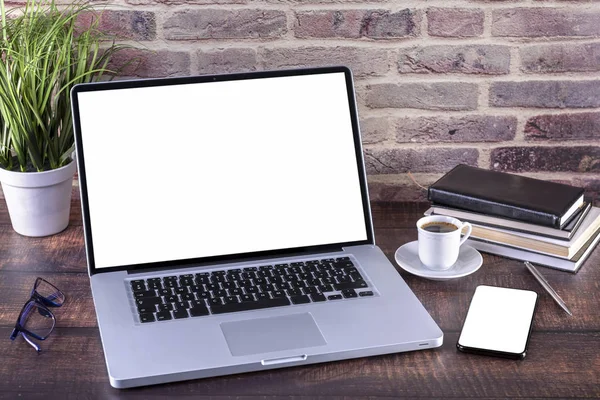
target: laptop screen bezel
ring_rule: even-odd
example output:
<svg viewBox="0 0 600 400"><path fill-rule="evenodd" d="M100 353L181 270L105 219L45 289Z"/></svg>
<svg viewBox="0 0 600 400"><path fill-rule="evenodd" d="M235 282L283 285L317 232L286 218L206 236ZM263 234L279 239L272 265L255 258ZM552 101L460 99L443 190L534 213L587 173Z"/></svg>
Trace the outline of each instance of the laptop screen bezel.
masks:
<svg viewBox="0 0 600 400"><path fill-rule="evenodd" d="M345 247L360 245L374 245L374 237L361 138L357 113L352 74L349 68L342 66L254 72L219 75L209 75L186 77L128 80L92 83L76 85L71 91L71 98L74 132L76 148L85 245L89 272L90 276L101 273L127 270L132 271L152 269L168 269L183 268L188 266L201 265L246 259L255 259L287 256L321 252L339 251ZM351 119L363 209L364 219L367 239L363 240L263 251L174 260L96 268L95 264L87 186L85 164L85 156L83 148L79 110L78 94L85 92L186 84L294 76L331 73L344 73L348 98L348 105Z"/></svg>

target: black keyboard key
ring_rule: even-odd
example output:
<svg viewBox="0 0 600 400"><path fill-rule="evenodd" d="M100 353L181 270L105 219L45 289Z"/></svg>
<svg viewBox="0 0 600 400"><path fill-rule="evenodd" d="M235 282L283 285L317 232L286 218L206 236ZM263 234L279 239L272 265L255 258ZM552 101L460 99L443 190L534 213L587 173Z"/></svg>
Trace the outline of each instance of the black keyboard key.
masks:
<svg viewBox="0 0 600 400"><path fill-rule="evenodd" d="M210 274L214 276L225 275L226 273L226 271L222 270L218 270L220 271L214 271Z"/></svg>
<svg viewBox="0 0 600 400"><path fill-rule="evenodd" d="M179 280L179 284L182 286L189 286L194 285L194 281L193 278L184 278Z"/></svg>
<svg viewBox="0 0 600 400"><path fill-rule="evenodd" d="M266 266L261 266L260 265L259 270L263 271L268 270L272 270L274 267L270 265L264 265Z"/></svg>
<svg viewBox="0 0 600 400"><path fill-rule="evenodd" d="M371 291L364 291L357 293L360 295L358 296L364 297L369 296L373 296L373 292Z"/></svg>
<svg viewBox="0 0 600 400"><path fill-rule="evenodd" d="M227 295L227 291L225 290L214 290L212 293L212 297L226 297Z"/></svg>
<svg viewBox="0 0 600 400"><path fill-rule="evenodd" d="M226 272L229 274L239 274L243 271L242 270L238 268L236 269L231 269Z"/></svg>
<svg viewBox="0 0 600 400"><path fill-rule="evenodd" d="M174 291L177 294L181 294L181 295L189 293L187 287L177 287L179 288L175 288Z"/></svg>
<svg viewBox="0 0 600 400"><path fill-rule="evenodd" d="M209 292L200 292L195 295L200 299L207 299L211 298L211 293Z"/></svg>
<svg viewBox="0 0 600 400"><path fill-rule="evenodd" d="M193 285L189 288L192 293L196 293L204 291L204 289L203 285Z"/></svg>
<svg viewBox="0 0 600 400"><path fill-rule="evenodd" d="M353 282L349 276L337 276L336 279L338 284L345 283Z"/></svg>
<svg viewBox="0 0 600 400"><path fill-rule="evenodd" d="M156 292L153 290L148 291L134 292L134 297L137 299L142 299L147 298L156 297Z"/></svg>
<svg viewBox="0 0 600 400"><path fill-rule="evenodd" d="M156 312L156 307L153 303L152 305L138 305L137 308L138 309L138 313L143 314Z"/></svg>
<svg viewBox="0 0 600 400"><path fill-rule="evenodd" d="M180 319L187 318L189 317L187 309L183 308L179 308L173 312L173 315L175 319Z"/></svg>
<svg viewBox="0 0 600 400"><path fill-rule="evenodd" d="M311 294L310 297L311 298L313 302L319 302L326 301L326 297L324 295L319 293L320 294Z"/></svg>
<svg viewBox="0 0 600 400"><path fill-rule="evenodd" d="M323 263L332 263L336 261L332 258L328 258L326 259L321 259L320 262Z"/></svg>
<svg viewBox="0 0 600 400"><path fill-rule="evenodd" d="M180 301L182 302L175 303L177 309L185 309L190 308L189 302L187 301Z"/></svg>
<svg viewBox="0 0 600 400"><path fill-rule="evenodd" d="M209 304L212 306L210 307L215 306L221 305L223 304L220 298L213 298L209 300Z"/></svg>
<svg viewBox="0 0 600 400"><path fill-rule="evenodd" d="M334 284L336 283L334 278L328 277L321 279L323 283L323 284L327 285Z"/></svg>
<svg viewBox="0 0 600 400"><path fill-rule="evenodd" d="M284 297L282 298L277 298L269 300L258 301L250 302L243 302L236 304L232 304L217 306L212 306L211 310L213 314L220 314L224 313L245 311L261 309L290 305L290 301Z"/></svg>
<svg viewBox="0 0 600 400"><path fill-rule="evenodd" d="M274 267L276 269L280 269L288 267L288 264L282 263L278 264L275 264Z"/></svg>
<svg viewBox="0 0 600 400"><path fill-rule="evenodd" d="M331 295L327 297L329 300L338 300L343 298L342 295Z"/></svg>
<svg viewBox="0 0 600 400"><path fill-rule="evenodd" d="M172 290L167 288L163 289L159 289L158 291L158 295L161 296L168 296L173 294Z"/></svg>
<svg viewBox="0 0 600 400"><path fill-rule="evenodd" d="M204 306L196 306L189 309L189 312L192 317L204 316L209 315L209 312L207 307L203 305Z"/></svg>
<svg viewBox="0 0 600 400"><path fill-rule="evenodd" d="M323 285L319 286L319 291L322 293L335 291L334 290L332 286L333 285L325 284L327 285Z"/></svg>
<svg viewBox="0 0 600 400"><path fill-rule="evenodd" d="M209 284L210 282L210 278L206 276L197 277L199 276L197 276L195 280L195 283L198 285L205 284Z"/></svg>
<svg viewBox="0 0 600 400"><path fill-rule="evenodd" d="M336 258L336 261L350 261L350 258L348 257L340 257Z"/></svg>
<svg viewBox="0 0 600 400"><path fill-rule="evenodd" d="M358 296L354 289L346 289L341 291L344 298L354 298L358 297Z"/></svg>
<svg viewBox="0 0 600 400"><path fill-rule="evenodd" d="M246 301L254 301L254 298L252 294L245 294L240 296L241 301L245 302Z"/></svg>
<svg viewBox="0 0 600 400"><path fill-rule="evenodd" d="M192 300L191 303L191 308L200 307L206 307L206 304L204 300L202 299L198 300Z"/></svg>
<svg viewBox="0 0 600 400"><path fill-rule="evenodd" d="M146 285L142 284L134 284L136 285L132 285L132 289L134 292L134 293L138 292L147 291Z"/></svg>
<svg viewBox="0 0 600 400"><path fill-rule="evenodd" d="M231 282L224 282L220 284L223 289L232 289L236 287L235 283Z"/></svg>
<svg viewBox="0 0 600 400"><path fill-rule="evenodd" d="M308 288L303 288L303 292L306 294L315 294L319 293L318 289L315 287L306 287Z"/></svg>
<svg viewBox="0 0 600 400"><path fill-rule="evenodd" d="M297 296L302 294L300 290L294 289L289 289L287 290L286 291L288 296L292 297L293 296Z"/></svg>
<svg viewBox="0 0 600 400"><path fill-rule="evenodd" d="M262 292L264 293L260 293L256 294L256 299L260 301L261 300L266 300L271 298L267 292Z"/></svg>
<svg viewBox="0 0 600 400"><path fill-rule="evenodd" d="M159 290L163 289L163 286L161 281L157 282L149 282L147 286L148 286L148 289L155 289Z"/></svg>
<svg viewBox="0 0 600 400"><path fill-rule="evenodd" d="M291 296L291 302L294 304L301 304L310 303L310 298L306 295L300 295L296 296Z"/></svg>
<svg viewBox="0 0 600 400"><path fill-rule="evenodd" d="M228 289L229 295L242 295L243 293L242 289L240 288L238 288Z"/></svg>
<svg viewBox="0 0 600 400"><path fill-rule="evenodd" d="M156 318L158 321L171 320L172 318L171 313L168 311L163 311L156 313Z"/></svg>
<svg viewBox="0 0 600 400"><path fill-rule="evenodd" d="M155 321L155 318L153 314L151 313L141 313L140 316L140 320L142 323L153 322Z"/></svg>
<svg viewBox="0 0 600 400"><path fill-rule="evenodd" d="M224 303L227 304L234 304L239 303L237 296L228 296L224 298Z"/></svg>
<svg viewBox="0 0 600 400"><path fill-rule="evenodd" d="M278 290L279 291L275 291L271 292L272 297L275 298L286 297L286 295L284 291Z"/></svg>
<svg viewBox="0 0 600 400"><path fill-rule="evenodd" d="M178 287L178 282L176 281L164 281L163 283L163 287L166 288L171 288Z"/></svg>
<svg viewBox="0 0 600 400"><path fill-rule="evenodd" d="M213 284L211 283L206 285L207 290L215 291L216 290L220 290L220 286L217 282L217 284Z"/></svg>
<svg viewBox="0 0 600 400"><path fill-rule="evenodd" d="M167 276L162 278L164 282L165 281L176 281L178 280L176 276Z"/></svg>
<svg viewBox="0 0 600 400"><path fill-rule="evenodd" d="M341 291L347 289L354 289L367 288L368 286L365 281L359 281L355 282L350 282L335 284L334 287L336 290L340 290Z"/></svg>
<svg viewBox="0 0 600 400"><path fill-rule="evenodd" d="M172 303L169 303L165 304L159 304L158 307L158 311L170 311L174 310L174 307Z"/></svg>
<svg viewBox="0 0 600 400"><path fill-rule="evenodd" d="M150 298L136 299L136 304L138 307L143 306L151 306L162 303L162 299L159 297L152 297Z"/></svg>
<svg viewBox="0 0 600 400"><path fill-rule="evenodd" d="M134 280L130 282L131 284L131 286L138 285L144 285L145 283L146 282L142 279L143 280Z"/></svg>
<svg viewBox="0 0 600 400"><path fill-rule="evenodd" d="M180 302L179 301L179 297L176 295L171 295L169 296L165 296L164 298L165 302L170 303Z"/></svg>
<svg viewBox="0 0 600 400"><path fill-rule="evenodd" d="M248 267L243 269L244 272L252 271L256 271L259 269L256 267Z"/></svg>
<svg viewBox="0 0 600 400"><path fill-rule="evenodd" d="M245 287L246 294L247 293L258 293L259 291L259 289L257 287L253 286L248 286L250 287Z"/></svg>
<svg viewBox="0 0 600 400"><path fill-rule="evenodd" d="M194 275L192 274L184 274L179 276L180 280L183 279L193 279Z"/></svg>

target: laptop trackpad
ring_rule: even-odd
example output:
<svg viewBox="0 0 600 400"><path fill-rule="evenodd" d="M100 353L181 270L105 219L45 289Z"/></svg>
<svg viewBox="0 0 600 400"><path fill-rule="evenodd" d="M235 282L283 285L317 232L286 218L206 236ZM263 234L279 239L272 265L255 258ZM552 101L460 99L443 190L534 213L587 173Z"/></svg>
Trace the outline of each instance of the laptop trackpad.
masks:
<svg viewBox="0 0 600 400"><path fill-rule="evenodd" d="M241 356L300 348L319 346L327 344L311 314L304 313L282 316L222 323L221 328L231 352L233 356Z"/></svg>

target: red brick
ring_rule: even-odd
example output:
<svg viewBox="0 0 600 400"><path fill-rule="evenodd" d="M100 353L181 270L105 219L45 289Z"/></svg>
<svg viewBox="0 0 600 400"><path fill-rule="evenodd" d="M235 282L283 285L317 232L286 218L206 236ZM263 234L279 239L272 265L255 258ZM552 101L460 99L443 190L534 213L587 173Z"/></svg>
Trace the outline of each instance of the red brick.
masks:
<svg viewBox="0 0 600 400"><path fill-rule="evenodd" d="M506 147L493 149L490 158L491 168L503 171L528 172L546 171L557 172L600 172L600 147L592 146L580 146L576 147Z"/></svg>
<svg viewBox="0 0 600 400"><path fill-rule="evenodd" d="M190 75L190 55L186 52L173 52L166 50L152 51L136 49L128 49L116 53L111 62L109 67L118 71L118 76L131 76L144 78L165 77L186 76Z"/></svg>
<svg viewBox="0 0 600 400"><path fill-rule="evenodd" d="M453 37L471 37L483 35L484 19L484 11L477 9L438 8L429 8L427 11L428 27L428 32L430 36Z"/></svg>
<svg viewBox="0 0 600 400"><path fill-rule="evenodd" d="M582 37L600 36L600 13L599 9L592 10L578 9L576 5L566 8L515 8L494 10L492 14L492 36L525 37L559 37L563 36Z"/></svg>
<svg viewBox="0 0 600 400"><path fill-rule="evenodd" d="M402 143L407 142L452 142L456 143L467 142L497 142L511 140L515 137L517 122L516 117L506 116L468 115L457 117L441 117L433 116L429 117L407 118L396 119L393 123L397 141Z"/></svg>
<svg viewBox="0 0 600 400"><path fill-rule="evenodd" d="M419 33L420 16L415 10L406 9L396 12L392 12L385 10L361 10L334 10L302 11L296 12L296 20L294 29L296 37L305 38L359 38L363 37L376 39L399 38L415 36Z"/></svg>
<svg viewBox="0 0 600 400"><path fill-rule="evenodd" d="M82 14L77 23L86 27L99 16L100 17L99 30L112 37L119 39L127 39L143 41L156 39L156 28L155 13L148 11L114 10L105 10L100 12L93 12Z"/></svg>
<svg viewBox="0 0 600 400"><path fill-rule="evenodd" d="M600 80L589 80L587 81L538 81L516 82L495 82L491 84L490 91L490 105L501 107L531 107L554 108L579 108L600 107Z"/></svg>
<svg viewBox="0 0 600 400"><path fill-rule="evenodd" d="M395 174L409 172L445 172L460 163L476 166L479 154L477 149L471 148L439 148L417 149L395 148L371 149L365 148L365 161L368 174Z"/></svg>
<svg viewBox="0 0 600 400"><path fill-rule="evenodd" d="M571 43L567 44L538 45L525 47L520 49L521 71L531 73L541 72L546 73L569 72L587 72L600 71L600 43L592 43L584 44Z"/></svg>
<svg viewBox="0 0 600 400"><path fill-rule="evenodd" d="M257 57L256 50L247 48L219 48L221 49L203 50L199 50L197 54L198 56L198 73L203 74L213 74L255 71L257 68Z"/></svg>
<svg viewBox="0 0 600 400"><path fill-rule="evenodd" d="M542 115L533 117L528 120L525 127L525 136L527 140L573 140L600 139L600 113L596 112L592 113L563 114L553 115Z"/></svg>
<svg viewBox="0 0 600 400"><path fill-rule="evenodd" d="M383 49L376 49L361 47L337 46L339 47L317 47L281 48L263 48L258 51L264 60L264 64L266 69L287 68L294 68L329 65L348 65L352 70L354 75L359 76L378 76L386 74L389 70L387 50Z"/></svg>
<svg viewBox="0 0 600 400"><path fill-rule="evenodd" d="M365 100L368 107L373 108L409 108L439 110L474 110L477 106L478 88L476 84L470 83L446 82L438 82L436 83L416 83L394 84L390 83L374 84L367 86Z"/></svg>
<svg viewBox="0 0 600 400"><path fill-rule="evenodd" d="M510 65L510 52L508 46L488 45L476 45L458 46L436 45L437 46L416 47L400 50L398 69L400 73L455 73L478 74L508 74Z"/></svg>
<svg viewBox="0 0 600 400"><path fill-rule="evenodd" d="M363 144L370 144L379 143L384 141L390 138L390 124L388 118L381 118L373 117L371 118L361 119L360 124L362 140Z"/></svg>
<svg viewBox="0 0 600 400"><path fill-rule="evenodd" d="M287 31L287 22L285 12L277 10L242 9L229 10L223 9L189 9L182 11L177 11L168 18L164 24L164 38L172 40L187 40L210 39L274 38L283 36Z"/></svg>

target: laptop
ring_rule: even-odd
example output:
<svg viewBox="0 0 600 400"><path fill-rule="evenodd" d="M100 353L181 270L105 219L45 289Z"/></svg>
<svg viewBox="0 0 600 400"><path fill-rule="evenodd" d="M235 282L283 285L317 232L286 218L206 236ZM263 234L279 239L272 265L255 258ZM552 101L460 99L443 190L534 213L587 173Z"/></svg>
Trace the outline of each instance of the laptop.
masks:
<svg viewBox="0 0 600 400"><path fill-rule="evenodd" d="M91 286L110 382L116 389L439 347L444 335L375 242L351 71L344 67L319 68L163 79L119 81L76 85L71 94L87 259Z"/></svg>

